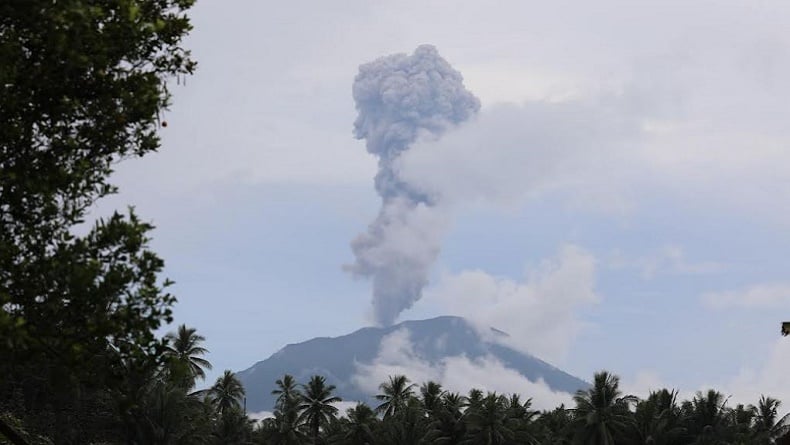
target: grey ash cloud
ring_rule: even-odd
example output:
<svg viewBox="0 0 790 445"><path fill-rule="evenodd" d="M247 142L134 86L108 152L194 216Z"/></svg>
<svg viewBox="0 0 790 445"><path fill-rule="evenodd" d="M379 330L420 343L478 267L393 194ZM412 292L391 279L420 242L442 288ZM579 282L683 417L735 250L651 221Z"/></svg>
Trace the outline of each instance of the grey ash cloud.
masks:
<svg viewBox="0 0 790 445"><path fill-rule="evenodd" d="M437 200L421 191L399 176L395 163L417 140L437 140L445 131L471 118L480 108L480 101L464 87L462 75L440 56L433 46L421 45L411 55L395 54L361 65L353 85L353 95L358 113L354 126L354 137L365 140L368 152L378 157L378 172L375 178L375 189L382 199L382 206L376 219L351 244L356 261L345 268L356 276L371 279L373 288L373 316L380 325L391 325L400 313L419 299L428 279L429 271L440 250L442 217Z"/></svg>

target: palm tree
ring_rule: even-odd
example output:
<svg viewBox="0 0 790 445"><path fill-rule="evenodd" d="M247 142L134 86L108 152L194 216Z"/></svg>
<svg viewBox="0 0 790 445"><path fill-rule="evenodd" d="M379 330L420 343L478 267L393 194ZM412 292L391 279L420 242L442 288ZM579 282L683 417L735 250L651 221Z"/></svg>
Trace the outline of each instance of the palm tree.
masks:
<svg viewBox="0 0 790 445"><path fill-rule="evenodd" d="M516 423L508 415L508 397L494 393L488 393L481 401L478 407L472 408L467 417L468 432L467 437L461 444L466 445L503 445L515 440L515 431Z"/></svg>
<svg viewBox="0 0 790 445"><path fill-rule="evenodd" d="M428 432L424 438L426 443L430 443L438 445L454 444L458 444L464 435L466 430L466 426L463 417L463 409L465 405L465 398L458 393L444 391L438 405L431 413L431 421L427 428Z"/></svg>
<svg viewBox="0 0 790 445"><path fill-rule="evenodd" d="M335 418L338 409L331 404L342 401L340 397L332 396L335 386L326 384L325 376L313 375L307 385L303 385L303 392L302 403L298 406L301 413L298 420L305 423L309 430L314 445L318 443L318 438L321 427L325 426L331 420Z"/></svg>
<svg viewBox="0 0 790 445"><path fill-rule="evenodd" d="M778 416L778 409L782 403L778 400L770 397L761 396L757 406L753 408L755 413L754 426L755 439L759 443L769 444L774 442L781 437L787 435L790 431L790 413L780 418Z"/></svg>
<svg viewBox="0 0 790 445"><path fill-rule="evenodd" d="M429 413L433 412L439 405L441 403L444 392L441 385L438 383L433 381L429 381L420 386L421 403L424 410Z"/></svg>
<svg viewBox="0 0 790 445"><path fill-rule="evenodd" d="M251 439L253 431L254 420L250 420L245 413L238 409L227 409L214 423L214 429L211 434L214 444L220 445L233 444L241 445L246 444L252 444Z"/></svg>
<svg viewBox="0 0 790 445"><path fill-rule="evenodd" d="M750 405L748 407L738 403L735 408L727 410L726 414L727 420L727 428L726 435L728 442L734 445L749 444L754 443L754 433L753 426L756 415L756 408Z"/></svg>
<svg viewBox="0 0 790 445"><path fill-rule="evenodd" d="M549 445L571 445L573 437L573 424L572 411L566 408L562 403L560 406L550 411L543 411L536 421L538 433L539 443Z"/></svg>
<svg viewBox="0 0 790 445"><path fill-rule="evenodd" d="M279 410L283 411L297 408L301 400L302 395L293 376L289 374L285 374L282 378L276 381L277 388L270 393L277 396L275 407Z"/></svg>
<svg viewBox="0 0 790 445"><path fill-rule="evenodd" d="M405 403L401 406L392 414L382 420L376 434L376 441L377 445L419 445L423 443L429 432L429 420L425 417L425 413L419 401L413 397L409 397Z"/></svg>
<svg viewBox="0 0 790 445"><path fill-rule="evenodd" d="M668 445L677 441L684 434L684 429L680 425L680 410L677 404L677 391L664 389L651 392L646 400L638 402L634 416L635 438L639 443L652 443L656 445Z"/></svg>
<svg viewBox="0 0 790 445"><path fill-rule="evenodd" d="M260 438L259 443L278 445L301 445L306 442L306 436L301 430L297 421L297 410L292 410L285 411L275 410L274 417L266 419L262 422L256 433Z"/></svg>
<svg viewBox="0 0 790 445"><path fill-rule="evenodd" d="M205 379L205 373L204 369L212 369L211 363L207 360L201 357L209 351L200 345L206 340L203 336L196 334L196 329L192 328L188 328L182 324L178 328L176 333L168 333L165 337L168 341L165 354L176 368L180 367L187 374L184 377L188 387L191 388L197 378Z"/></svg>
<svg viewBox="0 0 790 445"><path fill-rule="evenodd" d="M408 401L413 395L414 384L409 384L409 380L406 376L400 375L390 376L388 383L382 383L379 387L382 393L375 396L377 400L382 401L380 405L376 407L376 412L384 414L384 418L386 419L405 407Z"/></svg>
<svg viewBox="0 0 790 445"><path fill-rule="evenodd" d="M466 405L467 401L466 397L456 392L445 392L442 397L442 406L447 409L452 413L459 416L459 418L462 413L463 409Z"/></svg>
<svg viewBox="0 0 790 445"><path fill-rule="evenodd" d="M468 393L465 399L465 407L469 410L473 410L479 407L482 403L484 396L483 391L477 388L472 388Z"/></svg>
<svg viewBox="0 0 790 445"><path fill-rule="evenodd" d="M507 409L507 416L510 420L518 443L536 443L536 438L534 420L539 413L531 409L532 405L532 399L528 399L522 403L519 394L513 393L506 403Z"/></svg>
<svg viewBox="0 0 790 445"><path fill-rule="evenodd" d="M715 443L719 441L721 437L727 433L728 422L726 406L727 400L722 393L711 389L707 393L697 392L694 398L690 401L684 402L681 408L685 422L688 434L696 439L695 443L702 444Z"/></svg>
<svg viewBox="0 0 790 445"><path fill-rule="evenodd" d="M350 408L346 411L346 431L343 437L345 441L351 445L370 445L374 443L374 439L373 429L377 421L375 413L369 406L363 403L359 403L356 407Z"/></svg>
<svg viewBox="0 0 790 445"><path fill-rule="evenodd" d="M593 386L587 390L579 390L573 398L576 405L575 411L576 437L582 443L592 445L614 445L617 439L625 434L633 420L628 405L636 399L631 396L622 396L619 386L619 378L613 374L603 371L595 374Z"/></svg>
<svg viewBox="0 0 790 445"><path fill-rule="evenodd" d="M130 443L173 444L187 443L204 444L210 434L210 413L206 412L205 406L198 398L188 395L182 387L160 380L155 380L146 386L138 403L130 409L128 413L132 418L126 429L126 440Z"/></svg>
<svg viewBox="0 0 790 445"><path fill-rule="evenodd" d="M230 409L240 409L240 402L245 395L245 391L242 385L233 372L229 370L225 370L224 374L216 380L215 384L208 390L208 397L214 405L217 411L221 414Z"/></svg>

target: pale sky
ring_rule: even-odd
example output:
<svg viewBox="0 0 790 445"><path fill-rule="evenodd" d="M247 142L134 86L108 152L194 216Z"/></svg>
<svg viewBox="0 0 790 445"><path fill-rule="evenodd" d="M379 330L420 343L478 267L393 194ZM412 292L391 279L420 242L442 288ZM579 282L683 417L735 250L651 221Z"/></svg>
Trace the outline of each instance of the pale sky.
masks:
<svg viewBox="0 0 790 445"><path fill-rule="evenodd" d="M209 340L212 382L224 369L243 370L289 343L347 333L371 323L370 282L352 279L341 267L354 261L349 242L374 219L381 203L372 185L377 161L351 133L356 114L350 89L359 65L394 53L412 53L419 44L431 44L464 78L465 85L483 104L478 116L437 140L417 143L402 157L400 175L414 185L445 197L441 249L422 299L399 320L454 314L510 332L515 345L583 379L604 368L621 375L628 388L643 394L649 387L666 386L692 392L708 385L753 402L761 392L790 399L786 369L790 366L790 339L779 338L780 321L790 318L790 80L790 3L783 1L425 1L270 2L200 0L192 12L194 30L187 42L200 66L184 85L173 85L174 99L160 153L120 164L115 179L123 192L101 204L98 214L133 203L141 217L156 224L153 246L163 256L178 299L176 322L193 326Z"/></svg>

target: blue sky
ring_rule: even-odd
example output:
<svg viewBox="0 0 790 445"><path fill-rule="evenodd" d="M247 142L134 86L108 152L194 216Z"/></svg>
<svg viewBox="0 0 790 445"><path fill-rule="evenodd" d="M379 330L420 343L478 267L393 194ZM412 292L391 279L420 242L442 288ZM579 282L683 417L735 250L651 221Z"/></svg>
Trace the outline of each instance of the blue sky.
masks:
<svg viewBox="0 0 790 445"><path fill-rule="evenodd" d="M783 372L790 363L790 343L779 338L779 322L790 317L790 281L787 277L790 215L790 105L790 38L783 28L790 18L790 5L778 1L624 2L452 2L430 1L325 3L296 1L276 4L243 0L235 8L206 0L195 6L189 45L200 65L184 86L173 86L174 98L160 153L120 164L115 179L123 192L102 204L96 214L130 204L156 225L153 245L164 257L177 294L176 321L195 327L208 338L213 379L224 369L242 370L288 343L349 332L371 323L369 282L354 279L341 268L354 260L348 243L374 219L381 203L372 186L377 162L351 132L356 113L350 89L359 65L393 53L411 53L419 44L430 43L464 78L465 86L483 103L477 119L434 141L418 142L400 164L402 177L446 198L441 248L423 298L399 319L469 313L516 335L518 345L585 379L603 367L618 373L637 392L660 384L692 391L709 384L751 400L761 392L790 397ZM459 295L466 288L491 295Z"/></svg>

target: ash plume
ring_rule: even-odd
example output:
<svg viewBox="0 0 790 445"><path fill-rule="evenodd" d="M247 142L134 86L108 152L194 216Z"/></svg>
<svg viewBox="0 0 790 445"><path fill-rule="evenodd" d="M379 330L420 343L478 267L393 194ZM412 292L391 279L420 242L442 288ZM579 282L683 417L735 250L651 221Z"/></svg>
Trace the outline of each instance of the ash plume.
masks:
<svg viewBox="0 0 790 445"><path fill-rule="evenodd" d="M356 276L371 278L373 290L373 315L380 325L390 325L403 310L407 309L421 297L423 287L427 284L430 268L439 254L444 218L437 201L398 176L397 159L419 139L436 139L448 129L470 118L480 109L480 101L464 87L462 75L441 58L434 46L422 45L411 55L399 54L384 57L360 66L353 85L353 95L358 113L354 126L354 137L366 140L367 151L378 157L378 172L375 178L375 189L382 199L382 209L366 231L351 242L355 263L345 267Z"/></svg>

